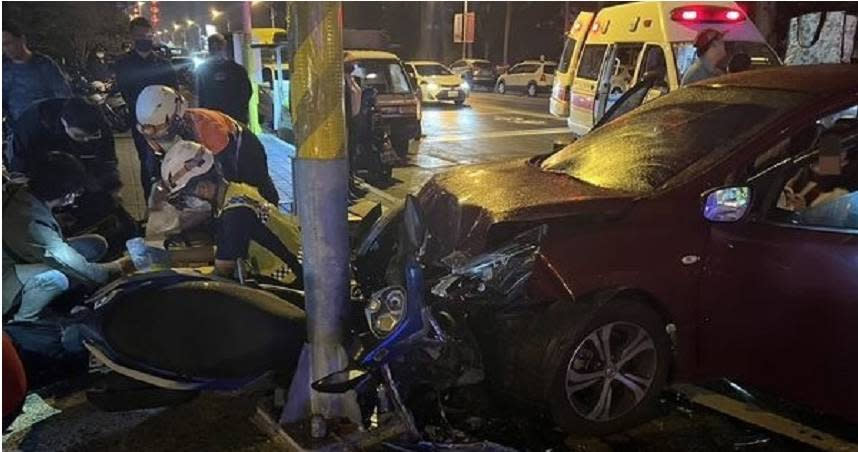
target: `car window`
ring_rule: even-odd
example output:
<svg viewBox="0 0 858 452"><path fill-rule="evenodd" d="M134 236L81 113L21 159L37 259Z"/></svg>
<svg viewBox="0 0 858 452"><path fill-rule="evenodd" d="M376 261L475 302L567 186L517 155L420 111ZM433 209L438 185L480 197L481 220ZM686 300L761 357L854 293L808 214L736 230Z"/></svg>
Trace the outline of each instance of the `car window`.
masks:
<svg viewBox="0 0 858 452"><path fill-rule="evenodd" d="M632 85L632 80L639 56L643 48L643 43L638 44L618 44L614 57L614 61L613 74L611 78L611 86L610 93L614 95L625 93Z"/></svg>
<svg viewBox="0 0 858 452"><path fill-rule="evenodd" d="M543 170L565 174L588 184L608 189L644 193L656 190L684 171L698 171L720 158L772 121L807 99L805 94L781 91L769 91L734 87L718 89L708 89L702 87L678 91L652 101L610 122L549 157L541 165Z"/></svg>
<svg viewBox="0 0 858 452"><path fill-rule="evenodd" d="M568 72L571 61L572 52L573 52L577 41L573 38L568 38L567 36L561 56L558 69L557 70L562 73Z"/></svg>
<svg viewBox="0 0 858 452"><path fill-rule="evenodd" d="M404 66L406 72L411 76L415 75L415 70L413 66L409 64Z"/></svg>
<svg viewBox="0 0 858 452"><path fill-rule="evenodd" d="M383 60L360 60L355 62L355 68L352 75L360 78L362 88L375 88L379 94L407 94L411 92L407 77L401 65L397 61Z"/></svg>
<svg viewBox="0 0 858 452"><path fill-rule="evenodd" d="M555 73L556 69L557 66L552 64L547 64L543 66L543 73L547 75L552 75Z"/></svg>
<svg viewBox="0 0 858 452"><path fill-rule="evenodd" d="M423 76L432 76L453 75L448 69L443 66L439 64L421 64L415 66L417 73Z"/></svg>
<svg viewBox="0 0 858 452"><path fill-rule="evenodd" d="M529 73L533 73L537 71L540 65L538 64L519 64L509 71L512 74Z"/></svg>
<svg viewBox="0 0 858 452"><path fill-rule="evenodd" d="M452 64L452 68L457 69L461 68L465 66L465 63L461 61L458 61Z"/></svg>
<svg viewBox="0 0 858 452"><path fill-rule="evenodd" d="M477 69L484 70L491 70L493 65L489 62L481 61L483 62L476 62L472 65Z"/></svg>
<svg viewBox="0 0 858 452"><path fill-rule="evenodd" d="M590 80L597 80L607 45L603 44L597 44L593 45L585 45L580 61L578 70L575 76Z"/></svg>
<svg viewBox="0 0 858 452"><path fill-rule="evenodd" d="M725 41L725 48L727 52L727 57L724 62L728 61L739 53L745 53L750 57L752 68L758 68L770 66L779 66L780 62L769 46L764 43L759 42L741 41ZM681 80L688 68L692 65L696 58L696 50L693 45L693 42L681 42L673 44L673 49L678 77Z"/></svg>
<svg viewBox="0 0 858 452"><path fill-rule="evenodd" d="M768 215L770 220L794 225L843 229L858 232L858 126L854 119L840 120L835 126L823 132L811 150L797 157L793 165L787 168L785 177L774 187L777 191L774 208L769 210Z"/></svg>

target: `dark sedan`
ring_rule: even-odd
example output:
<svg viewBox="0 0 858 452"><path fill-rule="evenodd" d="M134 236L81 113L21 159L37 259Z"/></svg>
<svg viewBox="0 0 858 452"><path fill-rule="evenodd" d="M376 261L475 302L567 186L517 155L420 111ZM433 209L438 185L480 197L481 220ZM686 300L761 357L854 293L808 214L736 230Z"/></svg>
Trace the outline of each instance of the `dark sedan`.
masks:
<svg viewBox="0 0 858 452"><path fill-rule="evenodd" d="M728 377L778 394L823 412L858 423L858 162L858 66L834 65L822 67L791 67L754 71L718 78L672 92L614 120L554 154L521 161L462 168L434 177L417 196L433 236L430 250L440 256L456 251L474 255L536 223L549 226L541 251L544 264L532 279L531 297L539 304L517 328L495 340L506 362L500 383L516 396L541 403L565 429L601 433L623 429L645 419L666 383ZM549 283L539 273L559 277L563 284Z"/></svg>

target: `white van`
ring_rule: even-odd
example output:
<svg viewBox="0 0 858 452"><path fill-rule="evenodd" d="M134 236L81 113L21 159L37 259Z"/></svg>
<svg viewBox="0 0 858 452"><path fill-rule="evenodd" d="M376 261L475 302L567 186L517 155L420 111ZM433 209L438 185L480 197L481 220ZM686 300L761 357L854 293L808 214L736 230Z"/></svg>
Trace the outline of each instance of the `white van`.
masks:
<svg viewBox="0 0 858 452"><path fill-rule="evenodd" d="M696 58L693 42L700 31L709 28L727 32L724 38L729 56L742 52L750 56L753 66L781 65L780 60L742 9L732 2L705 2L638 2L605 8L596 13L580 13L570 29L554 79L549 110L552 115L566 118L571 131L579 136L587 133L609 108L632 87L646 79L652 84L646 100L678 88L683 75Z"/></svg>

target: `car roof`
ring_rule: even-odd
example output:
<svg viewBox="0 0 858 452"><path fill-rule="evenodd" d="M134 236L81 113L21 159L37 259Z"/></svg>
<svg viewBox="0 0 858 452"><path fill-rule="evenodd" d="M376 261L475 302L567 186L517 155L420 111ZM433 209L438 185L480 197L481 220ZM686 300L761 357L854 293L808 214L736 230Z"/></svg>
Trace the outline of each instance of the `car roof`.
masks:
<svg viewBox="0 0 858 452"><path fill-rule="evenodd" d="M369 59L384 60L399 60L398 56L390 52L375 50L345 50L345 55L344 57L345 61L349 61Z"/></svg>
<svg viewBox="0 0 858 452"><path fill-rule="evenodd" d="M407 61L406 64L419 65L438 65L445 66L445 65L437 61L425 60L415 60L413 61Z"/></svg>
<svg viewBox="0 0 858 452"><path fill-rule="evenodd" d="M490 63L490 61L485 59L463 59L457 61L463 61L469 63L481 62Z"/></svg>
<svg viewBox="0 0 858 452"><path fill-rule="evenodd" d="M720 87L725 86L770 89L799 92L820 95L849 94L858 94L858 65L842 64L824 64L826 65L785 66L746 71L705 80L694 84L696 86Z"/></svg>
<svg viewBox="0 0 858 452"><path fill-rule="evenodd" d="M517 63L515 64L542 64L557 65L557 63L553 61L547 61L549 60L544 61L540 60L524 60Z"/></svg>

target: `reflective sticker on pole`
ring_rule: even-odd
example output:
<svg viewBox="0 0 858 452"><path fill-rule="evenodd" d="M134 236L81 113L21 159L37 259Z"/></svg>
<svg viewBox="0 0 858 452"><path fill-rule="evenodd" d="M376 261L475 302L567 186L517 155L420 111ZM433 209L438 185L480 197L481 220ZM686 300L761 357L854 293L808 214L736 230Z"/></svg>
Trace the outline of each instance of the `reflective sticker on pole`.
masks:
<svg viewBox="0 0 858 452"><path fill-rule="evenodd" d="M290 95L294 129L298 146L297 158L309 159L339 159L345 157L345 129L343 105L343 59L340 7L338 2L324 2L322 8L314 7L311 2L297 2L294 7L306 10L298 12L294 25L304 40L298 43L293 61L292 84Z"/></svg>

